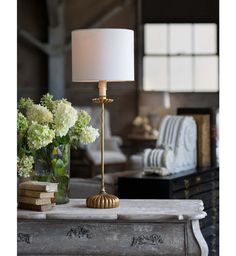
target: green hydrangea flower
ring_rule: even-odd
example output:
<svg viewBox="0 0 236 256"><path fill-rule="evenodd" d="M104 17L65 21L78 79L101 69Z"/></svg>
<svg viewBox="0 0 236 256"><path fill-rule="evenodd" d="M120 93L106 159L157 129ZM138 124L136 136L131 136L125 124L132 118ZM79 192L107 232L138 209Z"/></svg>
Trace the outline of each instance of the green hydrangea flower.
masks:
<svg viewBox="0 0 236 256"><path fill-rule="evenodd" d="M53 96L51 94L47 93L48 94L43 95L40 101L42 105L43 106L50 110L50 111L54 111L55 107L55 102L53 100Z"/></svg>
<svg viewBox="0 0 236 256"><path fill-rule="evenodd" d="M29 108L33 105L33 101L29 98L20 98L18 105L18 108L21 109L27 109Z"/></svg>
<svg viewBox="0 0 236 256"><path fill-rule="evenodd" d="M28 131L28 135L27 140L29 148L32 149L37 150L48 145L48 144L52 143L53 140L55 136L55 132L46 125L43 125L33 121L29 127Z"/></svg>
<svg viewBox="0 0 236 256"><path fill-rule="evenodd" d="M27 129L28 127L28 123L27 119L21 112L17 111L17 133L24 133Z"/></svg>
<svg viewBox="0 0 236 256"><path fill-rule="evenodd" d="M79 112L78 110L77 116L77 120L74 127L81 128L79 129L86 127L89 123L91 119L91 117L86 111L82 110L80 110Z"/></svg>
<svg viewBox="0 0 236 256"><path fill-rule="evenodd" d="M86 111L82 110L77 112L77 119L74 125L71 129L72 134L75 135L79 136L83 128L85 128L89 123L91 119L91 117Z"/></svg>
<svg viewBox="0 0 236 256"><path fill-rule="evenodd" d="M25 178L29 177L31 172L33 168L34 160L32 156L23 155L21 158L17 157L17 165L18 175L21 177L25 177Z"/></svg>
<svg viewBox="0 0 236 256"><path fill-rule="evenodd" d="M50 123L53 121L53 114L45 107L37 104L33 104L30 108L28 108L27 112L27 116L29 121L35 121L41 124L45 124Z"/></svg>
<svg viewBox="0 0 236 256"><path fill-rule="evenodd" d="M66 104L71 105L71 104L67 99L63 98L59 100L53 100L53 95L52 95L48 93L44 95L43 95L40 101L42 106L46 107L48 109L53 113L54 113L56 109L58 104L62 102Z"/></svg>
<svg viewBox="0 0 236 256"><path fill-rule="evenodd" d="M79 141L82 130L88 125L91 119L91 117L86 111L82 110L79 110L77 114L77 121L76 121L74 126L69 130L70 144L76 148L79 144Z"/></svg>

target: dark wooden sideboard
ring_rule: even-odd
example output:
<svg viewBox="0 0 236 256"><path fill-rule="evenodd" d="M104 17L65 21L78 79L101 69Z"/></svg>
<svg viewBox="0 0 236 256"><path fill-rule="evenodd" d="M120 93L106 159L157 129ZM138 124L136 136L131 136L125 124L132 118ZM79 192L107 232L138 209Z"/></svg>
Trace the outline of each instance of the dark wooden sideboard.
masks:
<svg viewBox="0 0 236 256"><path fill-rule="evenodd" d="M143 175L141 171L140 174L131 175L127 177L120 177L118 180L118 196L122 199L201 199L204 203L204 208L207 214L205 219L200 221L200 225L202 233L207 242L209 249L209 256L215 256L219 255L219 167L211 167L211 168L187 171L176 174L163 177L157 176L151 176Z"/></svg>

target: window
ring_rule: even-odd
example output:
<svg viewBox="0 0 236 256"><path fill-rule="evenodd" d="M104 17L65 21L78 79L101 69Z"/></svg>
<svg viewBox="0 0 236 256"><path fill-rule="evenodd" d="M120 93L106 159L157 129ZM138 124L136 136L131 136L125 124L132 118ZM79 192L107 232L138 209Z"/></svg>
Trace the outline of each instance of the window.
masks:
<svg viewBox="0 0 236 256"><path fill-rule="evenodd" d="M173 23L169 24L161 23L157 23L153 24L144 24L144 45L143 68L143 89L146 90L175 92L218 92L218 69L217 36L217 25L214 23L185 23L181 24Z"/></svg>

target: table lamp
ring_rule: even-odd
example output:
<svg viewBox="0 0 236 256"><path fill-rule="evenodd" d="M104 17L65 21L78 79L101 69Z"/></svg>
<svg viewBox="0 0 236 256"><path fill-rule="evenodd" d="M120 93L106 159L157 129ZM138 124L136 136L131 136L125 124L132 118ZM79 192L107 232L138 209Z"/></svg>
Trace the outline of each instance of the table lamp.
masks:
<svg viewBox="0 0 236 256"><path fill-rule="evenodd" d="M104 179L104 104L113 102L113 99L107 98L106 94L107 86L107 82L134 81L134 34L132 30L124 29L83 29L72 31L72 82L98 82L99 96L98 98L93 99L93 102L101 105L101 167L101 186L99 194L89 196L86 200L86 206L90 208L114 208L119 206L119 198L105 192Z"/></svg>

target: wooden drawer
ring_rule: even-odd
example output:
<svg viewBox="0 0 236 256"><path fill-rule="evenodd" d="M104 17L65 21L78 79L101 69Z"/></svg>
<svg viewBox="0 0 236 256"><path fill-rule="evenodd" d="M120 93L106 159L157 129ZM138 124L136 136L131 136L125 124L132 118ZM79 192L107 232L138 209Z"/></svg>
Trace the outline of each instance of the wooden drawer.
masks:
<svg viewBox="0 0 236 256"><path fill-rule="evenodd" d="M219 186L219 182L217 181L211 181L209 182L200 184L196 186L192 186L188 188L183 190L179 190L179 191L173 193L173 199L181 199L185 198L186 199L190 198L195 195L198 194L217 189Z"/></svg>
<svg viewBox="0 0 236 256"><path fill-rule="evenodd" d="M74 220L59 222L54 220L23 221L18 221L18 255L35 255L39 254L54 255L107 255L111 256L111 249L113 256L128 255L173 255L177 256L190 255L200 255L199 248L192 234L191 227L189 222L177 222L159 223L155 222L151 223L114 222L83 222Z"/></svg>
<svg viewBox="0 0 236 256"><path fill-rule="evenodd" d="M205 210L207 214L207 216L203 219L200 221L200 227L203 228L219 223L219 210L217 206L216 208L212 208L207 210Z"/></svg>
<svg viewBox="0 0 236 256"><path fill-rule="evenodd" d="M213 190L215 191L206 192L201 194L197 194L190 197L192 199L199 199L203 201L204 205L204 209L206 209L219 206L219 191L217 190Z"/></svg>
<svg viewBox="0 0 236 256"><path fill-rule="evenodd" d="M209 251L209 256L218 256L219 254L219 238L218 236L214 236L212 237L206 241L208 245Z"/></svg>
<svg viewBox="0 0 236 256"><path fill-rule="evenodd" d="M219 233L219 224L214 225L208 226L204 228L201 228L201 231L205 239L210 239L214 234L214 236L217 235L218 237Z"/></svg>
<svg viewBox="0 0 236 256"><path fill-rule="evenodd" d="M207 243L209 250L209 256L218 256L219 254L219 224L214 225L210 226L201 229L203 235Z"/></svg>
<svg viewBox="0 0 236 256"><path fill-rule="evenodd" d="M215 171L216 172L212 172L200 173L197 175L192 176L174 180L172 184L172 190L175 191L183 189L187 189L190 187L204 183L209 182L207 181L217 180L219 177L219 172Z"/></svg>

